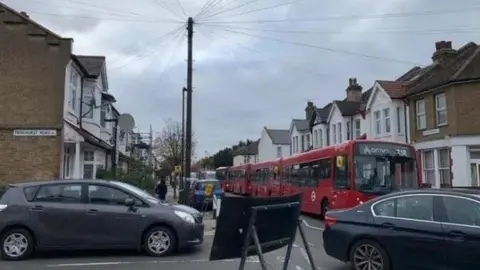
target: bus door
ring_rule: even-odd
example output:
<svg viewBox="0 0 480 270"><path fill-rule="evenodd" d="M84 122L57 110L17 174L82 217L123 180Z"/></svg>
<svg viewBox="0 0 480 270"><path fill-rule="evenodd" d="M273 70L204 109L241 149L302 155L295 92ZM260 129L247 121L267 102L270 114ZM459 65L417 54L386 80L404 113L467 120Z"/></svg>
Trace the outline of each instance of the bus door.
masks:
<svg viewBox="0 0 480 270"><path fill-rule="evenodd" d="M280 182L280 196L287 195L291 194L290 188L291 184L291 166L286 166L284 167L283 178Z"/></svg>
<svg viewBox="0 0 480 270"><path fill-rule="evenodd" d="M280 192L281 188L281 182L280 178L279 167L275 165L272 169L271 190L271 196L281 196Z"/></svg>
<svg viewBox="0 0 480 270"><path fill-rule="evenodd" d="M303 186L302 187L303 198L302 209L305 212L310 213L314 213L319 214L319 209L320 201L319 203L320 198L317 193L318 179L316 179L314 172L315 168L313 167L313 163L302 163L300 170L300 176L302 180L301 182Z"/></svg>
<svg viewBox="0 0 480 270"><path fill-rule="evenodd" d="M252 196L257 197L258 195L258 188L261 182L261 177L262 177L260 169L257 169L252 172L251 178Z"/></svg>
<svg viewBox="0 0 480 270"><path fill-rule="evenodd" d="M333 191L332 198L329 204L329 208L334 209L344 209L352 207L349 196L352 192L352 188L350 184L349 177L349 168L348 159L346 155L335 156L334 166L333 185Z"/></svg>
<svg viewBox="0 0 480 270"><path fill-rule="evenodd" d="M290 194L301 193L303 194L304 180L303 178L302 180L302 172L299 165L297 164L293 166L292 165L291 173L291 177ZM303 202L302 204L302 210L303 208ZM305 198L302 199L305 200Z"/></svg>
<svg viewBox="0 0 480 270"><path fill-rule="evenodd" d="M261 182L259 186L258 191L259 197L268 197L268 186L270 175L269 168L263 168L262 171L262 175Z"/></svg>

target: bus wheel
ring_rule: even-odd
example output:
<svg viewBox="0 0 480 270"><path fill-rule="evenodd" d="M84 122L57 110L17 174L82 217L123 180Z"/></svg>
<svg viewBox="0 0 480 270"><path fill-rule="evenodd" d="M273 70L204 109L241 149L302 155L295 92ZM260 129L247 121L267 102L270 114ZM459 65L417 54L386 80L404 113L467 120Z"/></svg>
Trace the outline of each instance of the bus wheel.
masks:
<svg viewBox="0 0 480 270"><path fill-rule="evenodd" d="M321 219L325 219L324 218L328 210L328 199L324 198L321 203Z"/></svg>

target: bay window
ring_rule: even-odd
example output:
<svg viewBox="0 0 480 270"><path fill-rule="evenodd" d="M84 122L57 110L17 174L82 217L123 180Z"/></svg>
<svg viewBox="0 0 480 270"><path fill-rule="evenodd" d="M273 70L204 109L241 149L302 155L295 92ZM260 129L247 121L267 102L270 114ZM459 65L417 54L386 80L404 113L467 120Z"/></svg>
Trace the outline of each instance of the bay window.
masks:
<svg viewBox="0 0 480 270"><path fill-rule="evenodd" d="M381 133L381 122L380 111L376 111L374 112L375 128L375 133L376 135L380 135Z"/></svg>
<svg viewBox="0 0 480 270"><path fill-rule="evenodd" d="M421 130L426 129L426 112L425 101L423 100L417 100L416 103L416 125L418 130Z"/></svg>
<svg viewBox="0 0 480 270"><path fill-rule="evenodd" d="M383 114L384 130L384 134L389 134L391 130L390 112L389 108L385 108L387 109L383 109Z"/></svg>
<svg viewBox="0 0 480 270"><path fill-rule="evenodd" d="M436 109L436 125L438 126L442 126L447 124L447 111L446 96L443 92L443 94L436 95L435 99Z"/></svg>

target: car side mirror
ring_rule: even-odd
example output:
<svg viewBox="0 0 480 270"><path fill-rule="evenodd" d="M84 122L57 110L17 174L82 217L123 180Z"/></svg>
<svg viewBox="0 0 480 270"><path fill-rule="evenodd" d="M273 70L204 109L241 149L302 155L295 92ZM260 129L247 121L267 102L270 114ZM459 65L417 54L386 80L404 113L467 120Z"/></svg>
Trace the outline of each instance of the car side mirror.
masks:
<svg viewBox="0 0 480 270"><path fill-rule="evenodd" d="M125 203L124 204L129 207L132 207L136 204L135 203L134 199L130 198L126 198L128 199L125 199Z"/></svg>

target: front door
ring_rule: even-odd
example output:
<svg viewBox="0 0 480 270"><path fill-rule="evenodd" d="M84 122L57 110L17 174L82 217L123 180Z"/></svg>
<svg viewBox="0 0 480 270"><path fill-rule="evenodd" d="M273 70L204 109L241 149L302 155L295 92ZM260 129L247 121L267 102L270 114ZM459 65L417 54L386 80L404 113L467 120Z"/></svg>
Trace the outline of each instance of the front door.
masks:
<svg viewBox="0 0 480 270"><path fill-rule="evenodd" d="M141 213L141 208L137 209L126 206L124 201L128 198L136 198L118 189L109 186L97 185L89 185L88 190L88 203L86 209L87 220L89 221L88 227L90 232L91 242L98 246L117 247L132 247L136 245L140 236L140 231L143 219ZM139 207L142 203L138 200L136 200Z"/></svg>
<svg viewBox="0 0 480 270"><path fill-rule="evenodd" d="M85 237L87 221L85 219L85 205L81 201L82 184L50 184L41 186L34 199L29 205L30 209L30 215L32 228L36 235L37 241L37 245L43 248L76 248L88 245L88 239Z"/></svg>
<svg viewBox="0 0 480 270"><path fill-rule="evenodd" d="M348 161L347 156L336 156L334 164L334 171L333 192L331 201L329 203L329 208L334 209L343 209L352 207L349 201L349 196L351 188L349 182L349 174Z"/></svg>

